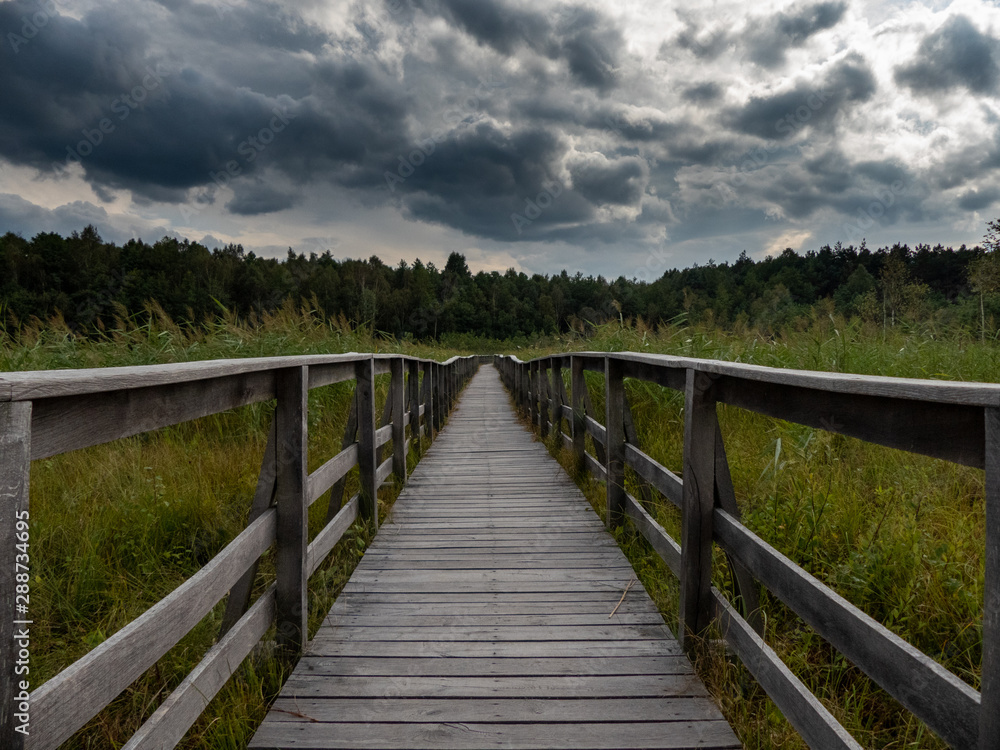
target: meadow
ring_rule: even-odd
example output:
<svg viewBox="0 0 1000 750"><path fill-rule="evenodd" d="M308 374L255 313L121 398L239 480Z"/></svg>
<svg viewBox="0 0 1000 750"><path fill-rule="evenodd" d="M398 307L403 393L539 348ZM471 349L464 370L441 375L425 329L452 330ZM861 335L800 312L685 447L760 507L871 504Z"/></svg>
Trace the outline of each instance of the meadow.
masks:
<svg viewBox="0 0 1000 750"><path fill-rule="evenodd" d="M762 537L881 622L978 688L984 521L982 472L774 420L722 406L720 418L744 523ZM39 462L32 466L33 617L37 625L32 667L39 680L54 674L128 622L198 569L244 527L269 424L270 406L261 404ZM824 314L802 319L779 335L742 327L725 330L676 321L656 328L626 319L567 335L506 342L454 337L428 346L402 341L288 305L273 314L246 321L228 315L200 326L179 326L153 305L141 316L119 320L99 337L75 337L58 319L0 334L0 371L148 364L213 358L363 351L401 352L443 360L457 353L505 351L526 359L553 351L577 350L658 352L776 366L909 377L996 381L1000 345L956 329L878 327ZM866 748L938 748L944 745L780 605L764 597L768 641ZM211 645L222 617L221 604L181 643L66 745L73 748L119 747ZM242 667L184 740L184 748L240 748L246 743L288 670L263 647ZM804 745L741 666L708 640L697 665L748 748L796 748ZM681 467L683 397L655 386L629 380L627 390L643 449L677 472ZM352 390L346 383L317 390L310 395L310 470L338 450ZM363 553L370 532L356 525L310 582L311 628L316 627ZM676 583L647 544L626 528L618 535L644 582L672 625L676 620ZM647 507L671 533L679 533L679 519L669 504L654 502ZM586 496L602 511L603 486L580 477ZM327 511L319 501L310 522L314 534ZM589 386L600 413L601 378L593 376ZM725 561L717 559L718 586L727 587ZM571 469L571 459L552 441L551 450ZM381 500L383 514L394 499L391 491ZM629 475L630 492L639 495L637 477Z"/></svg>

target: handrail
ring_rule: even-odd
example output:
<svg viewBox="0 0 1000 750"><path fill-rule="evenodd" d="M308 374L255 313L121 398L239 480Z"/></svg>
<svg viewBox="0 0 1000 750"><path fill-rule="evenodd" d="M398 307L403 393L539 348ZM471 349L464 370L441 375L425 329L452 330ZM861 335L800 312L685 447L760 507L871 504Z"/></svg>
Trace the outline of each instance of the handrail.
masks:
<svg viewBox="0 0 1000 750"><path fill-rule="evenodd" d="M608 526L616 526L629 517L680 580L679 639L688 651L714 620L719 624L725 639L811 748L860 747L762 639L755 605L758 581L953 748L1000 749L1000 384L936 381L782 369L712 360L634 353L572 352L523 361L513 356L496 356L494 362L517 405L543 436L568 416L573 432L562 439L573 451L578 467L606 481ZM987 518L981 693L853 606L741 525L715 408L721 402L777 418L986 470ZM626 434L630 417L623 385L625 378L642 380L685 393L683 479L650 457ZM676 542L623 487L625 465L682 510L681 540ZM734 565L737 595L744 605L740 613L711 585L712 545L720 545ZM604 374L605 413L601 424L588 406L586 370ZM587 434L601 456L594 457L584 449ZM561 370L571 370L569 397Z"/></svg>
<svg viewBox="0 0 1000 750"><path fill-rule="evenodd" d="M278 644L290 658L301 654L307 638L307 581L358 517L377 528L377 491L391 473L400 485L407 481L407 449L439 431L461 388L479 366L479 357L453 357L444 363L397 354L349 354L222 360L153 366L0 373L0 550L0 747L16 750L50 750L69 738L181 639L230 591L223 637L130 740L127 747L174 747L271 625L276 624ZM27 528L28 501L31 461L133 435L269 399L277 403L248 527L186 582L100 645L30 693L28 681L14 672L19 627L14 598L20 591L16 571L18 534ZM306 471L307 397L310 389L354 379L355 393L342 450L310 474ZM275 544L276 576L273 585L249 607L249 594L259 557ZM327 525L308 542L308 508L333 486ZM374 377L390 374L390 389L382 426L376 425ZM355 466L359 467L360 492L341 508L344 476ZM393 455L381 462L382 446L392 441Z"/></svg>

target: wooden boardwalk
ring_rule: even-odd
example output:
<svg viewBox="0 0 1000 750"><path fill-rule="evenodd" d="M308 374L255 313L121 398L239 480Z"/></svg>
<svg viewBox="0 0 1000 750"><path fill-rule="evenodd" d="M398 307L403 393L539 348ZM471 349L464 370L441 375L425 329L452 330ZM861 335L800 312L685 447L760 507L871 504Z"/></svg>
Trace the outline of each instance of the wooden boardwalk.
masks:
<svg viewBox="0 0 1000 750"><path fill-rule="evenodd" d="M633 585L611 617L634 571L568 475L517 421L495 369L483 367L468 386L448 424L423 459L251 743L251 748L538 748L737 748L741 747L640 584Z"/></svg>

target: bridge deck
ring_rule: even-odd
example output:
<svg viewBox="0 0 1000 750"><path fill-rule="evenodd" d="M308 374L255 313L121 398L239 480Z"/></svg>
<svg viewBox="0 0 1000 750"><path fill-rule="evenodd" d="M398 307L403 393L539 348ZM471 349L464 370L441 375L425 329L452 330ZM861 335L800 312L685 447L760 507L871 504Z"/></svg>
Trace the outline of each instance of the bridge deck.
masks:
<svg viewBox="0 0 1000 750"><path fill-rule="evenodd" d="M494 368L483 368L469 385L448 424L424 458L251 743L251 748L575 748L737 748L741 747L640 584L632 585L614 616L609 617L634 574L628 562L571 480L515 417Z"/></svg>

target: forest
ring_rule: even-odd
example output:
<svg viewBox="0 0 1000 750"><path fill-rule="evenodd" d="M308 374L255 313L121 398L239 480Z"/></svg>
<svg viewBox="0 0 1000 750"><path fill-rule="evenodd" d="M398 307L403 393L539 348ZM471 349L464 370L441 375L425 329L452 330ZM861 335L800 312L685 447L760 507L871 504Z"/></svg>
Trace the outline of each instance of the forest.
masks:
<svg viewBox="0 0 1000 750"><path fill-rule="evenodd" d="M748 325L764 332L777 332L830 313L886 326L925 324L961 328L984 337L995 333L994 319L1000 320L1000 273L996 259L997 222L991 222L984 243L972 248L898 244L873 250L864 244L827 246L801 254L790 250L756 261L743 253L735 263L710 261L684 269L666 269L655 281L562 274L546 276L517 271L471 273L463 255L452 252L443 269L419 260L390 267L376 256L363 260L335 257L330 253L304 255L291 249L283 260L260 257L236 244L212 250L198 243L166 237L152 244L134 239L120 246L103 241L92 225L68 237L42 232L29 240L9 232L0 239L0 321L10 333L35 320L62 319L74 333L92 334L159 308L175 321L196 325L226 313L247 321L281 308L287 302L400 339L439 340L448 333L503 340L574 331L583 333L612 319L635 319L654 325L673 320L724 327Z"/></svg>

